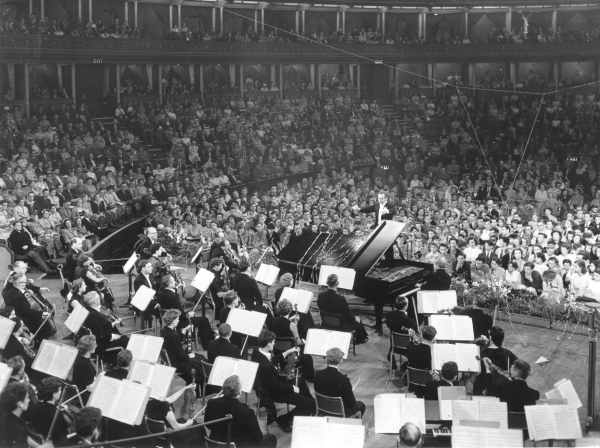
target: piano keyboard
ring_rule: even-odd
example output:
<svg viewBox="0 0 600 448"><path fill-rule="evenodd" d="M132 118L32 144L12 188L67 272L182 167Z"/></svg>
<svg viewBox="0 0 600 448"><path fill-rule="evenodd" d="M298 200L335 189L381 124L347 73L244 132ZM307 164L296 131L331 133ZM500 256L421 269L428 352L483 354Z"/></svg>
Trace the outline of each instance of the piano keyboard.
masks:
<svg viewBox="0 0 600 448"><path fill-rule="evenodd" d="M450 429L446 428L435 428L431 430L434 437L449 437L452 435Z"/></svg>

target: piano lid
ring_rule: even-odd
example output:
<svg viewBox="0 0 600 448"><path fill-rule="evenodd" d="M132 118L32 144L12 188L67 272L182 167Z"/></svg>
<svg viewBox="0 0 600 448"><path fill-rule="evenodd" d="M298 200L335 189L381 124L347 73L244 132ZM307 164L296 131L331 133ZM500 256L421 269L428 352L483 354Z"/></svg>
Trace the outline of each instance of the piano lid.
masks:
<svg viewBox="0 0 600 448"><path fill-rule="evenodd" d="M373 231L359 249L345 265L347 267L355 270L358 275L366 276L382 257L388 249L401 234L406 225L405 223L388 220L382 220L380 224Z"/></svg>

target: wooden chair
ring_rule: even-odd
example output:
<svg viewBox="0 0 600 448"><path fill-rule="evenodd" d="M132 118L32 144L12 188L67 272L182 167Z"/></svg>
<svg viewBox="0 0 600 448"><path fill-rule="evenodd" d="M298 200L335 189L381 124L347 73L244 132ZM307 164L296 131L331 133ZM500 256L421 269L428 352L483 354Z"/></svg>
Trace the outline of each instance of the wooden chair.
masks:
<svg viewBox="0 0 600 448"><path fill-rule="evenodd" d="M207 437L205 437L205 447L208 448L216 448L227 447L236 448L235 443L231 442L229 445L225 442L218 442L211 439Z"/></svg>
<svg viewBox="0 0 600 448"><path fill-rule="evenodd" d="M342 315L328 313L320 310L321 322L321 328L333 330L343 332L349 332L344 329L342 323ZM350 332L352 336L351 340L352 344L353 355L356 356L355 347L355 329Z"/></svg>
<svg viewBox="0 0 600 448"><path fill-rule="evenodd" d="M424 388L428 381L434 380L429 372L430 371L419 369L409 367L407 369L407 383L410 391L410 385L412 385Z"/></svg>
<svg viewBox="0 0 600 448"><path fill-rule="evenodd" d="M390 337L390 345L392 349L390 355L390 361L389 378L392 379L393 370L393 362L395 354L399 351L400 359L400 364L402 363L402 359L410 342L410 336L407 334L402 334L394 332L391 332Z"/></svg>
<svg viewBox="0 0 600 448"><path fill-rule="evenodd" d="M167 431L167 427L164 421L155 420L150 418L146 416L146 421L148 429L150 433L155 434L161 433ZM170 443L165 436L161 436L156 438L156 446L160 446L162 448L170 448Z"/></svg>
<svg viewBox="0 0 600 448"><path fill-rule="evenodd" d="M315 393L316 416L323 415L346 418L342 397L331 397L320 394L316 392ZM363 414L359 411L348 417L354 419L354 418L361 419Z"/></svg>

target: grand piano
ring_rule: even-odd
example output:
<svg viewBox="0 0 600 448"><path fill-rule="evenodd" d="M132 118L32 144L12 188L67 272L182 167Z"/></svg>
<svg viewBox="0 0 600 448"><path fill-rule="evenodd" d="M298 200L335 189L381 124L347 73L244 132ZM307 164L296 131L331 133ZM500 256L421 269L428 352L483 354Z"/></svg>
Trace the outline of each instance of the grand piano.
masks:
<svg viewBox="0 0 600 448"><path fill-rule="evenodd" d="M320 265L331 265L354 269L356 274L353 290L354 295L370 300L375 307L376 327L379 331L382 327L383 305L392 303L397 296L413 289L417 283L422 282L433 270L434 265L405 259L400 250L401 259L383 260L384 255L401 234L406 224L384 219L370 234L361 236L324 233L302 235L287 244L279 253L279 266L282 274L288 272L292 274L295 279L318 284Z"/></svg>

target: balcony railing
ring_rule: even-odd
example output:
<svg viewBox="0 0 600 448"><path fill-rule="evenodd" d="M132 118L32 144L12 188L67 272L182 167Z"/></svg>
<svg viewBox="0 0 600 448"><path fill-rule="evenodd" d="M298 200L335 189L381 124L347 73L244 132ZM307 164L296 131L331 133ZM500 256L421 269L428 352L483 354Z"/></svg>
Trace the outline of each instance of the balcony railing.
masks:
<svg viewBox="0 0 600 448"><path fill-rule="evenodd" d="M365 63L365 58L384 61L388 63L403 62L515 62L560 61L580 62L600 60L600 45L596 42L584 42L529 44L469 44L465 45L419 44L366 45L362 44L330 44L325 46L314 43L269 43L211 42L168 40L122 39L96 39L39 35L2 34L0 38L0 58L5 62L29 63L42 62L116 63L126 64L147 63L165 64L186 62L196 64L231 63L244 63L253 64L274 62L282 64L289 63Z"/></svg>

